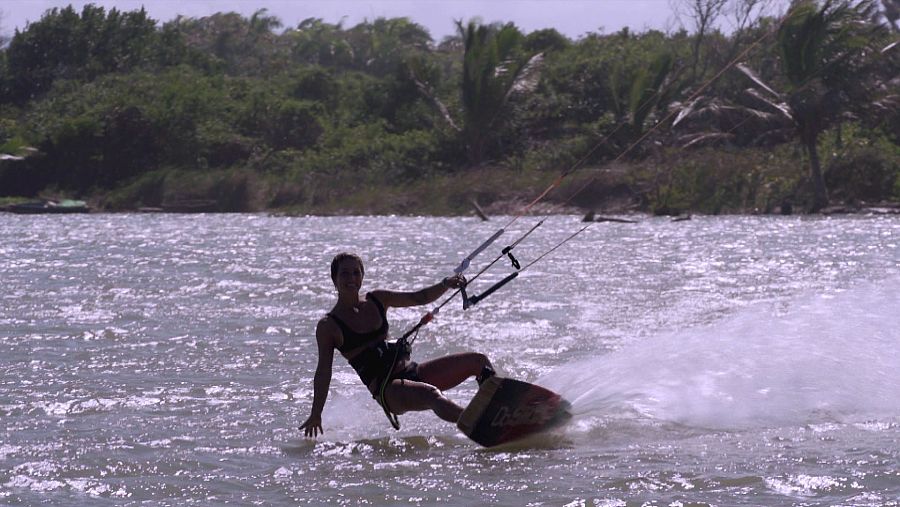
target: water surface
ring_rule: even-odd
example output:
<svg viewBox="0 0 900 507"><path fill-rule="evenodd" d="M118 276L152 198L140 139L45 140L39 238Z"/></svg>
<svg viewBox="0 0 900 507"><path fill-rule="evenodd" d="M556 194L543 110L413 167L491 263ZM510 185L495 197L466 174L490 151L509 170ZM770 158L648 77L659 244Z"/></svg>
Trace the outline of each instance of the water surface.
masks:
<svg viewBox="0 0 900 507"><path fill-rule="evenodd" d="M314 325L335 300L327 263L338 250L358 251L366 260L366 288L414 289L437 281L505 221L481 222L464 218L348 217L338 218L280 218L257 215L138 215L0 216L0 493L0 503L66 505L319 505L323 503L353 505L900 505L900 290L900 219L888 217L697 217L685 223L647 217L637 224L599 223L523 273L516 281L467 312L454 300L420 334L413 357L418 360L466 350L486 351L503 374L557 389L574 403L575 419L561 432L514 449L487 452L429 413L403 415L401 431L394 432L351 368L338 358L324 418L325 436L307 441L296 428L309 413L315 364ZM579 228L578 217L550 218L514 251L524 265ZM472 265L477 271L536 221L525 217ZM394 334L411 327L427 308L390 310ZM469 288L478 293L513 269L502 260ZM474 381L448 393L463 404L475 393Z"/></svg>

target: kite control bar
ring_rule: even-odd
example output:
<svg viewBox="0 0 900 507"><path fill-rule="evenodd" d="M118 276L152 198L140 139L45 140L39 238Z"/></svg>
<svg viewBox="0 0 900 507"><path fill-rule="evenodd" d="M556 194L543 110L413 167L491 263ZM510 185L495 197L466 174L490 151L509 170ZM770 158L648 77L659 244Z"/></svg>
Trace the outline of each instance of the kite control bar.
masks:
<svg viewBox="0 0 900 507"><path fill-rule="evenodd" d="M464 309L468 309L487 297L500 288L514 279L519 275L518 271L512 273L493 285L480 295L474 295L470 297L466 294L465 288L461 289L463 300L463 305Z"/></svg>

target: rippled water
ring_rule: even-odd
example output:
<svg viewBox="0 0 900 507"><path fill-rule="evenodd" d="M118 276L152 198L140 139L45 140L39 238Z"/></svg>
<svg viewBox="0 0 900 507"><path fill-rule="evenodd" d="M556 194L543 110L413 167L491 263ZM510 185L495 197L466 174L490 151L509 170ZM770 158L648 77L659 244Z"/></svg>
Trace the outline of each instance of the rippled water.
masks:
<svg viewBox="0 0 900 507"><path fill-rule="evenodd" d="M0 494L0 504L105 505L321 504L428 505L900 505L900 219L887 217L697 217L687 223L647 217L637 224L598 223L477 307L464 312L456 300L419 334L414 359L473 349L487 352L504 375L541 383L573 400L576 418L560 432L516 449L484 451L429 413L403 415L401 432L393 431L352 370L339 357L324 418L325 437L306 441L296 427L308 415L315 359L313 325L334 301L327 263L337 250L357 250L367 261L367 287L406 289L437 281L502 223L448 218L278 218L253 215L154 215L0 216ZM552 217L515 251L524 264L579 228L577 217ZM416 323L424 308L390 310L395 333ZM511 270L502 262L472 286L476 293ZM472 381L449 394L463 404L475 393ZM535 222L524 218L502 240L509 242ZM499 252L494 247L475 262L477 269Z"/></svg>

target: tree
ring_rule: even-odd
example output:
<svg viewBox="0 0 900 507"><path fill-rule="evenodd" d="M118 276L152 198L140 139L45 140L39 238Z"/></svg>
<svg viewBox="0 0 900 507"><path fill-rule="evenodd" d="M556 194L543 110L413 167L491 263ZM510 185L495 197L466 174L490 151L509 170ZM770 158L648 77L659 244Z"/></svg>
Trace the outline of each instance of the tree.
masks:
<svg viewBox="0 0 900 507"><path fill-rule="evenodd" d="M353 59L353 49L346 39L341 23L329 24L318 18L307 18L299 23L296 29L289 31L287 35L290 40L292 57L296 62L320 65L328 67L339 66L349 66Z"/></svg>
<svg viewBox="0 0 900 507"><path fill-rule="evenodd" d="M809 211L816 212L828 205L829 198L818 150L819 137L826 130L841 123L847 113L869 107L875 98L873 94L875 86L866 86L867 78L874 74L873 61L882 57L877 44L884 27L871 22L874 5L873 1L826 0L819 4L813 0L800 0L793 5L778 29L775 46L779 59L781 86L771 85L745 64L736 67L756 85L745 92L754 103L743 107L704 97L687 106L676 119L675 124L690 116L696 117L712 113L720 117L726 115L762 119L769 126L766 135L789 133L799 140L809 158L809 179L814 195ZM723 134L704 133L693 135L691 142L718 137ZM706 107L698 107L702 101Z"/></svg>
<svg viewBox="0 0 900 507"><path fill-rule="evenodd" d="M436 96L421 74L413 68L414 77L420 89L437 107L448 124L462 135L470 165L477 166L484 162L489 144L496 139L511 97L518 92L532 91L536 85L543 54L529 54L522 50L523 34L511 23L500 25L484 25L472 20L465 26L460 19L457 23L458 34L464 45L462 72L460 84L460 102L463 121L461 127L454 121L448 109Z"/></svg>
<svg viewBox="0 0 900 507"><path fill-rule="evenodd" d="M2 22L3 18L3 13L4 12L0 11L0 49L4 48L6 45L8 41L8 37L2 34L3 26Z"/></svg>
<svg viewBox="0 0 900 507"><path fill-rule="evenodd" d="M273 31L284 26L278 17L267 15L268 10L264 8L256 10L248 21L248 27L247 42L249 46L246 52L256 56L260 70L266 69L266 59L272 56L275 52L276 36Z"/></svg>
<svg viewBox="0 0 900 507"><path fill-rule="evenodd" d="M624 75L625 71L621 65L616 66L610 76L610 89L612 93L614 109L617 118L620 122L626 121L630 131L629 136L633 141L644 133L646 128L645 124L648 117L653 110L660 106L667 106L676 91L674 79L674 67L672 55L667 51L661 51L651 56L649 66L642 66L631 75Z"/></svg>
<svg viewBox="0 0 900 507"><path fill-rule="evenodd" d="M725 60L730 62L738 53L742 45L747 43L754 30L758 25L761 19L768 15L776 0L732 0L725 10L732 30L732 43Z"/></svg>
<svg viewBox="0 0 900 507"><path fill-rule="evenodd" d="M810 174L814 192L812 211L818 211L828 204L828 195L818 153L818 137L848 106L848 90L853 80L859 78L856 72L864 63L864 59L872 49L869 45L877 25L868 24L874 7L873 2L865 1L854 4L846 0L826 0L820 7L810 0L796 4L779 30L777 44L782 60L782 67L788 82L787 99L799 137L809 156Z"/></svg>
<svg viewBox="0 0 900 507"><path fill-rule="evenodd" d="M156 23L143 9L124 13L114 8L107 13L104 8L87 4L79 15L71 6L61 9L55 8L47 11L38 22L32 23L22 32L16 31L6 52L10 79L10 92L14 100L23 102L45 93L56 79L92 80L105 73L126 71L150 63L156 41Z"/></svg>
<svg viewBox="0 0 900 507"><path fill-rule="evenodd" d="M431 38L426 29L406 18L378 18L373 22L361 23L348 31L347 36L353 49L354 67L378 76L385 76L395 72L411 55L422 54L428 50L432 42Z"/></svg>
<svg viewBox="0 0 900 507"><path fill-rule="evenodd" d="M2 22L3 14L0 10L0 104L6 101L8 82L8 72L7 68L5 47L7 43L8 39L2 35L2 31L3 27Z"/></svg>
<svg viewBox="0 0 900 507"><path fill-rule="evenodd" d="M282 26L280 20L276 17L267 15L267 9L258 9L248 19L235 12L219 13L197 19L177 19L174 27L167 24L164 28L181 32L191 48L200 53L211 54L213 61L232 75L258 75L280 67L273 64L282 53L286 55L287 51L281 52L277 44L278 37L272 31Z"/></svg>
<svg viewBox="0 0 900 507"><path fill-rule="evenodd" d="M718 19L724 12L729 0L670 0L670 4L676 16L689 18L694 30L694 35L691 50L691 59L689 80L693 82L705 73L707 59L701 59L701 49L708 34L713 30ZM704 61L704 68L698 71L698 65Z"/></svg>
<svg viewBox="0 0 900 507"><path fill-rule="evenodd" d="M268 15L268 9L262 8L254 12L248 22L249 28L248 32L252 41L257 42L263 39L271 39L273 35L273 31L283 26L282 22L277 17Z"/></svg>
<svg viewBox="0 0 900 507"><path fill-rule="evenodd" d="M546 53L554 51L562 51L570 47L571 43L568 38L561 34L555 29L550 28L535 31L528 34L525 38L523 46L525 50L531 53Z"/></svg>

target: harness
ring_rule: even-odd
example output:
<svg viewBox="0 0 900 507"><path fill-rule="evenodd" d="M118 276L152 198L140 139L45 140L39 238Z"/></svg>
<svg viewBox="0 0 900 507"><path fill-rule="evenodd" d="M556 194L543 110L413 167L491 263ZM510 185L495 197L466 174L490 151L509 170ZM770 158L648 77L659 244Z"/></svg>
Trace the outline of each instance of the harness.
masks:
<svg viewBox="0 0 900 507"><path fill-rule="evenodd" d="M411 345L405 336L397 340L394 346L394 353L392 361L378 389L376 399L382 407L385 414L390 423L395 430L400 430L400 424L398 415L393 413L390 409L385 399L385 391L390 382L393 380L393 371L397 364L403 356L409 357L411 353Z"/></svg>
<svg viewBox="0 0 900 507"><path fill-rule="evenodd" d="M382 320L381 326L374 330L362 333L355 331L340 318L332 313L327 315L336 322L344 337L344 343L336 349L343 353L359 348L364 347L361 352L348 361L351 366L356 371L364 385L369 386L375 381L391 374L393 370L393 365L387 361L397 362L394 353L395 344L386 341L389 327L384 306L379 300L370 294L366 294L366 299L371 301L376 305Z"/></svg>
<svg viewBox="0 0 900 507"><path fill-rule="evenodd" d="M386 341L389 325L383 304L369 292L365 298L375 303L382 319L382 325L377 329L363 333L355 331L341 319L332 313L327 315L334 320L342 331L344 342L338 349L341 353L363 346L367 346L364 350L348 361L357 373L364 385L369 386L375 381L380 379L375 395L376 399L382 407L392 426L396 429L400 428L399 421L396 414L392 413L384 397L386 388L395 377L393 373L397 363L411 356L411 341L407 340L412 332L408 333L393 343Z"/></svg>

